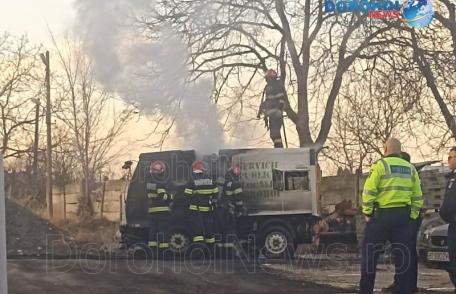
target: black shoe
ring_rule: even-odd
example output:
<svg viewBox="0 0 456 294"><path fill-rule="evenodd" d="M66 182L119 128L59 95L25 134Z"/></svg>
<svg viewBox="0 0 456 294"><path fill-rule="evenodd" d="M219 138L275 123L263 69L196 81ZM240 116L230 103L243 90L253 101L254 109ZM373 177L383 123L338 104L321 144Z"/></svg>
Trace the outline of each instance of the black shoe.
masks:
<svg viewBox="0 0 456 294"><path fill-rule="evenodd" d="M393 282L391 285L383 288L381 290L382 293L394 293L395 285Z"/></svg>

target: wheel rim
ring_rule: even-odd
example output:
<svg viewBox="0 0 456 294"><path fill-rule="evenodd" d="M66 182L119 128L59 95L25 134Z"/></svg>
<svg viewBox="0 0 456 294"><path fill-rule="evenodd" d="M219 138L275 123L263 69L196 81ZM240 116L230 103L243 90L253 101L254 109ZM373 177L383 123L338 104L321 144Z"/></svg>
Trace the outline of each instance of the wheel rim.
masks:
<svg viewBox="0 0 456 294"><path fill-rule="evenodd" d="M267 251L273 254L279 254L283 253L286 249L288 245L288 241L286 236L283 233L279 232L271 232L266 236L265 245Z"/></svg>
<svg viewBox="0 0 456 294"><path fill-rule="evenodd" d="M190 243L189 238L185 235L181 233L175 233L171 235L170 240L170 249L175 252L180 252L186 249Z"/></svg>

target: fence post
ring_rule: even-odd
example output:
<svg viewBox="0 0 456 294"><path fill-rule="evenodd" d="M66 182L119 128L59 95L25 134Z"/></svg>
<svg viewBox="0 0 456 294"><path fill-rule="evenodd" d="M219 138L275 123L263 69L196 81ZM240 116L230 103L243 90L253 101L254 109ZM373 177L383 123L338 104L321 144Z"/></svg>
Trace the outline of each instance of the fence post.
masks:
<svg viewBox="0 0 456 294"><path fill-rule="evenodd" d="M7 283L7 263L6 242L6 222L5 201L4 178L3 155L0 155L0 294L7 294L8 290Z"/></svg>
<svg viewBox="0 0 456 294"><path fill-rule="evenodd" d="M106 185L106 179L103 179L102 197L101 202L100 213L100 217L103 218L104 208L105 197Z"/></svg>

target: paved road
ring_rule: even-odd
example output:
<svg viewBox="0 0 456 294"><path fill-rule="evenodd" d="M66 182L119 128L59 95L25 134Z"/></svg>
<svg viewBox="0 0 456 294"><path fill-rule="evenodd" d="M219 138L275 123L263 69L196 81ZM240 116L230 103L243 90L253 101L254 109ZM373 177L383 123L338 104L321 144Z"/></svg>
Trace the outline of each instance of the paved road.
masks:
<svg viewBox="0 0 456 294"><path fill-rule="evenodd" d="M320 256L316 255L307 255L288 263L264 264L263 267L274 269L281 272L284 276L294 280L309 281L319 284L323 284L327 286L332 286L349 291L353 291L358 288L360 276L360 267L359 260L345 255ZM449 279L448 275L445 271L427 268L420 263L418 273L418 287L422 290L418 293L454 293L454 289L452 284ZM377 270L375 288L374 292L379 293L381 289L390 285L393 280L394 270L394 266L390 263L378 264Z"/></svg>
<svg viewBox="0 0 456 294"><path fill-rule="evenodd" d="M246 265L238 261L226 260L219 260L208 262L197 260L185 262L181 261L151 261L105 260L101 261L87 260L24 260L8 260L9 288L9 293L13 294L34 293L32 294L51 293L67 294L92 293L96 294L157 293L288 293L352 293L347 291L316 285L310 282L289 278L273 269L252 264Z"/></svg>

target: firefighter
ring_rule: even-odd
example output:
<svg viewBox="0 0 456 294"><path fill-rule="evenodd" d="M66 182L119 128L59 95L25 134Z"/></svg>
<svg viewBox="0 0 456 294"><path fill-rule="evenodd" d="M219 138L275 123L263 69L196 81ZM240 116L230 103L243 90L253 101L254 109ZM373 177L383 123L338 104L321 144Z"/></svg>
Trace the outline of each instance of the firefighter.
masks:
<svg viewBox="0 0 456 294"><path fill-rule="evenodd" d="M411 249L412 229L409 221L417 219L423 204L423 200L419 176L413 165L401 158L401 144L398 139L390 138L385 144L385 157L379 160L372 165L369 177L365 183L362 198L362 211L365 216L366 222L365 237L363 243L362 252L360 288L359 293L364 294L373 293L377 261L386 241L390 241L394 252L397 283L394 289L394 293L406 294L416 292L412 283L411 259Z"/></svg>
<svg viewBox="0 0 456 294"><path fill-rule="evenodd" d="M149 231L149 239L148 246L153 251L158 248L163 250L169 247L168 238L169 230L168 225L170 209L170 204L172 200L172 195L168 193L165 182L165 176L166 166L164 162L160 161L153 161L150 166L150 172L151 178L146 184L147 197L149 200L149 206L148 211L150 216Z"/></svg>
<svg viewBox="0 0 456 294"><path fill-rule="evenodd" d="M192 214L192 220L194 221L193 228L194 229L193 236L193 242L204 242L209 245L215 244L214 227L213 212L218 193L218 189L216 185L209 176L205 173L206 169L204 162L200 160L198 160L192 163L192 179L189 185L185 190L185 194L189 197L189 209Z"/></svg>
<svg viewBox="0 0 456 294"><path fill-rule="evenodd" d="M265 123L270 131L270 136L275 148L283 148L283 145L281 133L281 129L283 125L283 110L285 105L286 93L282 83L278 80L276 71L269 69L265 73L265 77L267 84L264 90L262 99L257 117L259 119L263 113L264 115Z"/></svg>
<svg viewBox="0 0 456 294"><path fill-rule="evenodd" d="M240 169L239 165L232 165L225 175L225 179L222 196L218 204L217 212L217 216L222 232L222 242L225 247L234 247L236 239L236 218L242 215L244 206L242 194L242 189L239 177L240 175Z"/></svg>

